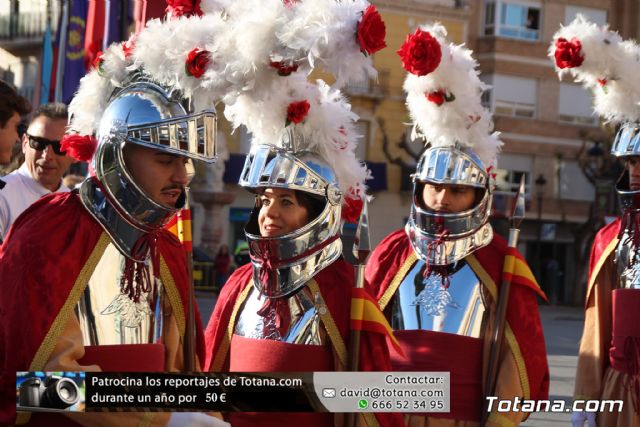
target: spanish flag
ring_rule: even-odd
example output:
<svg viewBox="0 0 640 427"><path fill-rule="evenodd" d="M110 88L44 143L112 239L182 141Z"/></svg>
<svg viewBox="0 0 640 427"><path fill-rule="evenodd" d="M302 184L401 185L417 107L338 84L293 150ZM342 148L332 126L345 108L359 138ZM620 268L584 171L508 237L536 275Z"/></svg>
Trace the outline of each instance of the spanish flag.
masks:
<svg viewBox="0 0 640 427"><path fill-rule="evenodd" d="M363 288L352 288L350 325L353 330L358 330L371 332L389 336L391 342L398 353L404 355L399 343L394 335L391 327L384 315L381 311L378 304L372 296Z"/></svg>
<svg viewBox="0 0 640 427"><path fill-rule="evenodd" d="M166 229L176 236L180 241L187 252L192 252L192 236L191 229L192 231L191 211L188 209L181 209L170 221L166 226Z"/></svg>

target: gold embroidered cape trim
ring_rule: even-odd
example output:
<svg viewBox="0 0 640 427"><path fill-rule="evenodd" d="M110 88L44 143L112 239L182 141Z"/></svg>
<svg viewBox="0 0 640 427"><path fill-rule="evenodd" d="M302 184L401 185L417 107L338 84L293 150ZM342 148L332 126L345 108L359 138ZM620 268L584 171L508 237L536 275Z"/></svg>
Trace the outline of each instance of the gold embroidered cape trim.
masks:
<svg viewBox="0 0 640 427"><path fill-rule="evenodd" d="M223 336L218 350L214 358L210 371L213 372L220 372L228 354L232 337L234 332L236 318L240 308L246 299L253 285L253 280L249 280L247 284L237 298L232 311L225 335Z"/></svg>
<svg viewBox="0 0 640 427"><path fill-rule="evenodd" d="M70 293L62 308L58 314L30 364L29 371L39 371L43 369L53 350L61 333L74 311L74 308L85 289L91 276L108 245L110 242L110 237L103 231L96 245L76 279Z"/></svg>
<svg viewBox="0 0 640 427"><path fill-rule="evenodd" d="M161 281L170 303L176 320L180 336L184 338L186 323L184 305L174 279L164 257L160 256L160 269L159 273Z"/></svg>
<svg viewBox="0 0 640 427"><path fill-rule="evenodd" d="M342 369L346 369L347 365L347 349L328 307L325 310L319 310L320 317L338 357ZM312 278L307 284L314 298L318 294L326 308L326 304L319 287L318 283Z"/></svg>
<svg viewBox="0 0 640 427"><path fill-rule="evenodd" d="M403 263L387 289L386 290L383 295L378 302L381 311L384 311L386 307L405 277L413 267L418 260L418 257L412 249L411 253Z"/></svg>
<svg viewBox="0 0 640 427"><path fill-rule="evenodd" d="M35 354L29 366L29 371L41 371L44 367L50 356L62 332L70 317L74 312L74 308L80 298L90 279L92 274L110 242L110 238L106 232L102 232L93 250L75 281L73 286L65 302ZM31 413L27 412L18 412L16 422L16 424L24 424L29 421Z"/></svg>
<svg viewBox="0 0 640 427"><path fill-rule="evenodd" d="M489 415L488 420L490 422L496 424L502 427L513 427L517 426L517 423L503 415L496 412L493 412Z"/></svg>
<svg viewBox="0 0 640 427"><path fill-rule="evenodd" d="M523 394L523 399L530 399L530 385L525 363L516 338L512 330L508 321L505 323L505 336L510 349L516 363L520 378ZM465 259L482 282L487 288L493 300L497 303L498 296L498 292L496 284L477 259L473 254L469 254Z"/></svg>

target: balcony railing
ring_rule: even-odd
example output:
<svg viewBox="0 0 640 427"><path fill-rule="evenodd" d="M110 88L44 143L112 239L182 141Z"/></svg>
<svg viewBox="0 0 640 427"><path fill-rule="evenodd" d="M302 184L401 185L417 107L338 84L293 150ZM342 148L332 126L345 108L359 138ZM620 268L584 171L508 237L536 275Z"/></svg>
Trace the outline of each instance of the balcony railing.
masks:
<svg viewBox="0 0 640 427"><path fill-rule="evenodd" d="M383 98L388 94L389 82L389 70L378 70L378 75L377 80L373 79L369 79L358 82L354 82L347 84L344 90L346 94L353 96L360 96L378 98Z"/></svg>
<svg viewBox="0 0 640 427"><path fill-rule="evenodd" d="M46 29L47 21L47 0L36 0L26 1L8 0L9 4L8 12L6 9L0 9L0 41L9 41L20 40L39 39L43 36ZM57 29L60 13L60 7L59 2L52 1L51 14L51 24L53 33Z"/></svg>

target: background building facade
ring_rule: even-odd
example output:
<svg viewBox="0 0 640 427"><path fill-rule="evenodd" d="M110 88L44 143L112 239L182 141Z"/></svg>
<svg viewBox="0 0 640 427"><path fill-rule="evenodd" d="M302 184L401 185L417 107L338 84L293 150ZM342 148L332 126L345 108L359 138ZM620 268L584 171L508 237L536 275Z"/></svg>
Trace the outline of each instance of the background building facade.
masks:
<svg viewBox="0 0 640 427"><path fill-rule="evenodd" d="M499 233L505 235L508 228L507 216L520 179L524 176L527 188L527 217L522 227L520 249L529 262L552 302L579 305L583 299L589 246L597 227L616 211L613 184L617 171L605 158L613 130L604 128L593 114L590 94L568 80L559 80L546 53L553 33L580 13L600 24L608 23L626 38L637 38L640 26L640 3L634 0L373 0L386 23L388 47L374 55L374 63L379 72L378 79L351 84L344 89L361 120L358 124L362 137L357 155L368 163L374 178L367 183L375 200L370 204L371 244L376 244L393 231L403 227L409 212L412 197L410 178L423 145L420 141L412 141L402 85L406 74L396 53L406 36L422 23L437 21L446 26L450 40L469 45L480 64L481 79L492 87L484 95L484 104L493 111L496 130L501 132L505 147L498 160L497 185L492 222ZM195 186L194 221L194 244L203 244L211 254L222 242L233 248L242 242L244 225L255 199L236 185L251 138L244 129L233 130L220 114L219 130L228 150L224 165L202 170ZM50 15L55 24L63 1L29 0L4 0L0 5L0 76L16 84L22 93L38 100L38 70L44 25L43 17Z"/></svg>

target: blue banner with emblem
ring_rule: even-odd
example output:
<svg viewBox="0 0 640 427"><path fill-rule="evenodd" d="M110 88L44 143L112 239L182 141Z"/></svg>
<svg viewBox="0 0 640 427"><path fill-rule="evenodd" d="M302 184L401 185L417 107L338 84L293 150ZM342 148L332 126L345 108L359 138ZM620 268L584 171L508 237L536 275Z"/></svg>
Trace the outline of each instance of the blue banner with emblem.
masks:
<svg viewBox="0 0 640 427"><path fill-rule="evenodd" d="M88 0L71 0L71 5L68 22L67 33L64 55L63 84L62 102L69 104L78 88L80 79L85 75L84 58L84 41L86 26L86 20L88 9Z"/></svg>

